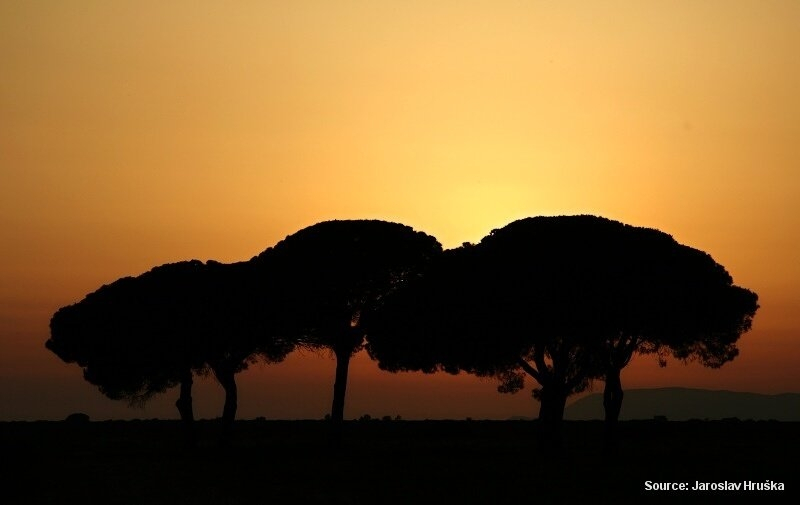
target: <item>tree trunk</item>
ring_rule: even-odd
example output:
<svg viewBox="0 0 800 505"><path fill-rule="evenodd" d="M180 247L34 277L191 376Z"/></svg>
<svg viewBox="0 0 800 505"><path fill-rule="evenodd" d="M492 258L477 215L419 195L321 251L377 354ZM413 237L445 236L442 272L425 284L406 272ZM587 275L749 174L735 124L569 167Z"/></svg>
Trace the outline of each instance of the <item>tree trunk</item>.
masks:
<svg viewBox="0 0 800 505"><path fill-rule="evenodd" d="M605 426L606 442L613 443L616 437L616 432L624 394L621 384L621 370L615 367L611 367L606 371L603 403L605 414Z"/></svg>
<svg viewBox="0 0 800 505"><path fill-rule="evenodd" d="M542 387L540 395L540 402L541 402L539 414L540 434L540 444L546 448L556 449L560 448L562 440L561 427L562 427L567 395L564 393L563 389L551 385Z"/></svg>
<svg viewBox="0 0 800 505"><path fill-rule="evenodd" d="M567 396L564 392L558 391L554 398L553 403L554 403L553 408L552 415L553 421L559 424L563 423L564 416Z"/></svg>
<svg viewBox="0 0 800 505"><path fill-rule="evenodd" d="M191 393L193 382L191 369L187 369L182 374L180 385L180 394L178 399L175 404L179 412L184 429L186 440L188 446L194 446L196 442L195 429L193 411L192 398Z"/></svg>
<svg viewBox="0 0 800 505"><path fill-rule="evenodd" d="M338 348L334 350L336 361L335 381L333 391L333 398L331 414L331 423L332 435L336 441L341 437L342 427L344 416L344 407L346 392L349 364L352 353L351 349Z"/></svg>
<svg viewBox="0 0 800 505"><path fill-rule="evenodd" d="M539 419L542 420L559 422L563 420L566 402L566 396L560 388L550 386L541 388Z"/></svg>
<svg viewBox="0 0 800 505"><path fill-rule="evenodd" d="M231 435L238 405L238 391L235 379L235 374L232 368L224 366L218 366L213 369L218 381L225 391L225 400L221 418L222 434L222 443L229 443Z"/></svg>

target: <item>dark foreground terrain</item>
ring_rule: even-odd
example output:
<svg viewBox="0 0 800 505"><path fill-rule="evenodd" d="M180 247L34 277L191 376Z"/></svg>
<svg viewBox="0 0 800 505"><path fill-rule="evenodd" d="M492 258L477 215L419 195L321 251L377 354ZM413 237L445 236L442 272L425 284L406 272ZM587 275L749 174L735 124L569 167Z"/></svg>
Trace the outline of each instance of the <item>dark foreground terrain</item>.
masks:
<svg viewBox="0 0 800 505"><path fill-rule="evenodd" d="M182 445L179 422L144 421L0 423L3 464L3 503L186 505L219 504L419 504L687 503L795 503L800 476L800 423L717 421L661 422L656 421L622 422L618 447L613 456L603 449L602 422L567 422L564 429L565 444L560 452L540 450L535 434L536 423L528 421L373 421L349 421L341 448L331 447L323 421L238 421L233 442L223 449L217 442L217 423L199 422L199 447L191 452ZM783 482L786 491L644 491L646 481L674 483L768 481Z"/></svg>

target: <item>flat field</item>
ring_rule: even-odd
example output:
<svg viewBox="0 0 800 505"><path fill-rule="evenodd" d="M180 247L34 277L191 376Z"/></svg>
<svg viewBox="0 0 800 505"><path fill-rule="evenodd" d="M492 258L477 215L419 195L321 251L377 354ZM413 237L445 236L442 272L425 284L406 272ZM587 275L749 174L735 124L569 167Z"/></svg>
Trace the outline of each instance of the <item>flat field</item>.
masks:
<svg viewBox="0 0 800 505"><path fill-rule="evenodd" d="M733 421L622 421L616 449L611 453L604 448L602 422L565 422L563 447L558 451L541 449L535 421L347 421L341 446L330 444L327 424L322 421L237 421L232 443L220 447L216 422L198 422L199 445L191 451L184 446L178 421L152 421L60 422L1 422L4 503L179 505L230 504L581 504L616 503L797 503L800 474L800 423ZM781 482L785 491L710 490L706 491L645 491L645 482L664 483L708 483Z"/></svg>

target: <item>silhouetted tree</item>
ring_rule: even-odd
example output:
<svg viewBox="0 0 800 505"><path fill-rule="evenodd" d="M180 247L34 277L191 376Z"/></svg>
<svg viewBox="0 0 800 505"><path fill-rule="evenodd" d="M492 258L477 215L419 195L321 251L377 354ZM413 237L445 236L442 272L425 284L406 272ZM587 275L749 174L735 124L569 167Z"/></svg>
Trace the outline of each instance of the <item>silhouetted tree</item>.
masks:
<svg viewBox="0 0 800 505"><path fill-rule="evenodd" d="M441 252L441 247L435 238L401 224L375 220L345 220L321 222L297 232L250 260L260 272L280 309L282 334L290 336L301 345L309 348L330 350L336 358L336 368L331 415L334 434L338 434L343 418L348 369L351 356L362 348L364 334L360 322L362 315L380 302L385 296L405 283L420 265Z"/></svg>
<svg viewBox="0 0 800 505"><path fill-rule="evenodd" d="M523 388L525 375L531 375L541 386L533 391L540 402L539 418L544 429L543 441L557 445L560 425L567 396L587 388L591 379L600 375L602 370L598 357L599 343L594 335L602 321L599 317L600 308L595 302L600 293L575 288L590 272L575 256L582 253L569 247L560 252L546 241L538 242L536 230L510 226L493 232L477 245L466 245L446 253L424 277L389 299L368 321L368 351L384 370L462 371L482 376L492 376L500 381L499 392L516 392Z"/></svg>
<svg viewBox="0 0 800 505"><path fill-rule="evenodd" d="M180 383L180 394L176 406L186 426L190 428L193 418L191 391L192 383L192 370L205 367L197 346L192 345L202 307L196 300L188 300L187 296L194 297L205 291L201 289L204 266L199 260L158 267L136 278L126 277L104 286L84 298L81 302L59 309L51 320L51 335L45 346L67 363L75 362L84 369L84 378L111 399L124 399L133 404L143 404L152 396ZM174 323L182 319L183 327Z"/></svg>
<svg viewBox="0 0 800 505"><path fill-rule="evenodd" d="M606 377L608 409L622 401L619 373L634 352L671 352L681 358L696 357L706 364L720 364L735 355L735 339L748 328L756 306L754 293L733 286L729 275L706 254L676 243L671 237L658 231L634 227L591 215L526 218L494 231L475 246L467 245L446 253L431 271L406 291L396 293L368 323L368 350L385 370L462 371L500 378L500 392L514 392L522 388L527 374L540 384L533 394L541 401L539 416L547 436L557 439L567 396L586 389L593 378Z"/></svg>
<svg viewBox="0 0 800 505"><path fill-rule="evenodd" d="M569 360L583 368L591 362L590 376L596 375L598 365L602 367L602 376L605 380L604 403L609 431L613 429L619 414L623 395L620 372L635 353L657 352L662 356L669 353L681 359L696 359L705 365L718 367L737 355L736 343L741 334L749 329L758 304L756 294L733 285L731 276L706 253L678 243L669 235L654 229L636 227L594 216L565 216L523 219L495 231L481 243L491 251L487 256L502 262L507 250L517 248L516 253L524 254L517 263L536 260L541 266L527 270L523 278L537 279L538 289L545 288L543 302L563 306L563 311L550 304L546 310L549 315L555 314L570 321L568 350L585 353L582 358ZM549 339L545 354L553 358L557 352ZM533 353L533 363L540 378L543 365ZM557 322L546 331L554 335L559 333ZM535 377L524 361L520 367ZM575 345L575 335L581 335L579 345ZM547 387L542 383L541 395L545 395Z"/></svg>
<svg viewBox="0 0 800 505"><path fill-rule="evenodd" d="M623 395L620 373L635 353L657 353L662 366L668 354L683 360L696 360L705 366L716 368L738 356L737 342L741 335L749 330L758 307L756 293L734 285L730 274L706 253L678 243L669 235L653 229L633 227L614 222L586 222L583 226L597 229L607 237L607 256L599 258L614 275L608 290L608 317L614 320L614 332L605 336L604 404L608 433L612 434L620 413Z"/></svg>
<svg viewBox="0 0 800 505"><path fill-rule="evenodd" d="M268 339L253 333L265 330L258 325L264 316L258 299L250 299L245 264L229 265L195 260L159 266L137 277L122 278L88 295L80 302L60 309L51 319L51 336L45 346L68 363L75 362L84 369L84 377L111 399L122 399L140 405L154 395L179 384L181 393L175 405L190 433L193 421L192 392L193 372L202 374L211 369L227 393L222 418L224 428L229 429L235 416L237 397L233 375L245 368L258 352L273 362L282 359L291 348L278 341L268 344Z"/></svg>
<svg viewBox="0 0 800 505"><path fill-rule="evenodd" d="M233 424L238 406L238 390L234 375L244 370L257 359L269 363L281 362L294 348L293 342L278 335L276 328L277 315L274 311L276 304L269 296L271 292L262 288L263 279L259 279L249 262L226 264L210 261L206 263L207 276L205 309L202 318L204 326L201 331L202 341L202 356L226 393L221 419L225 435L229 435Z"/></svg>

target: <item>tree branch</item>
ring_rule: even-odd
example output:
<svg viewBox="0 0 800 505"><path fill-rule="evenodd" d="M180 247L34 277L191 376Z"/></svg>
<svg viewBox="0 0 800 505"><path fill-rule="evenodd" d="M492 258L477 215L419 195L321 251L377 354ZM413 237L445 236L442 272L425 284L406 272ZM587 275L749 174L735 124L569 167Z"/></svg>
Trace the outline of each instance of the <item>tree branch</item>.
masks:
<svg viewBox="0 0 800 505"><path fill-rule="evenodd" d="M539 372L522 358L518 358L518 363L521 368L527 373L532 376L535 380L541 384L541 378Z"/></svg>
<svg viewBox="0 0 800 505"><path fill-rule="evenodd" d="M622 350L623 354L619 368L623 368L628 365L631 359L633 354L637 348L640 342L639 337L630 336Z"/></svg>
<svg viewBox="0 0 800 505"><path fill-rule="evenodd" d="M533 360L537 367L539 376L536 380L543 384L542 380L546 380L545 381L551 377L551 374L547 367L544 357L544 350L541 346L537 346L534 351Z"/></svg>

